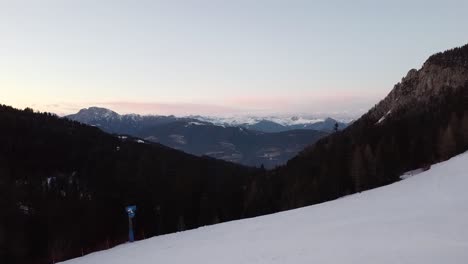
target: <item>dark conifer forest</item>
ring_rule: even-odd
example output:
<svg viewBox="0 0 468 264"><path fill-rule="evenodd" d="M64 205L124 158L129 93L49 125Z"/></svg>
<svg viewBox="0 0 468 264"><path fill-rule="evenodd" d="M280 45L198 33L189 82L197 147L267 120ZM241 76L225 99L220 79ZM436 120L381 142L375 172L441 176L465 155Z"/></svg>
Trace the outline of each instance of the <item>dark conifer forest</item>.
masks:
<svg viewBox="0 0 468 264"><path fill-rule="evenodd" d="M61 118L49 113L36 113L32 109L18 110L5 105L0 106L0 244L0 263L50 263L76 257L98 250L110 248L127 240L127 217L124 207L134 203L138 208L135 220L136 238L140 239L226 221L281 211L322 202L398 181L403 172L420 168L427 169L433 164L468 150L468 44L466 46L431 56L420 70L411 70L386 98L343 131L337 131L305 149L285 165L273 170L251 168L205 157L196 157L156 144L142 143L135 138L120 138L103 132L96 128Z"/></svg>
<svg viewBox="0 0 468 264"><path fill-rule="evenodd" d="M136 239L188 229L243 217L243 200L246 180L261 172L258 170L210 158L199 158L156 144L139 143L135 138L120 139L105 133L98 129L46 113L34 113L30 108L23 111L0 105L0 204L0 263L49 263L80 256L93 251L105 249L127 241L128 220L124 207L131 204L138 206L135 222Z"/></svg>

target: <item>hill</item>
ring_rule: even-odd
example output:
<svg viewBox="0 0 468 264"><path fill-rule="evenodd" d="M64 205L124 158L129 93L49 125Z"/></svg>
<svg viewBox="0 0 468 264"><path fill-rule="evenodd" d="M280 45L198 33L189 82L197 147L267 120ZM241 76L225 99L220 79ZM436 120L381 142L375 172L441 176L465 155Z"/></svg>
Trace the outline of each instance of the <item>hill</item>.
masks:
<svg viewBox="0 0 468 264"><path fill-rule="evenodd" d="M132 204L138 205L136 239L183 230L244 217L244 188L253 176L263 171L207 157L197 157L157 144L129 137L118 137L107 134L98 129L46 113L35 113L30 109L20 110L0 105L0 207L0 263L51 263L123 243L127 238L127 217L123 207Z"/></svg>
<svg viewBox="0 0 468 264"><path fill-rule="evenodd" d="M67 264L84 264L99 263L103 264L190 263L305 263L406 263L410 264L451 263L463 263L468 257L468 231L465 227L468 220L468 192L464 189L468 182L468 178L465 172L468 159L468 152L448 161L435 165L429 170L391 185L349 196L330 202L271 215L225 223L145 240L92 254L65 262Z"/></svg>

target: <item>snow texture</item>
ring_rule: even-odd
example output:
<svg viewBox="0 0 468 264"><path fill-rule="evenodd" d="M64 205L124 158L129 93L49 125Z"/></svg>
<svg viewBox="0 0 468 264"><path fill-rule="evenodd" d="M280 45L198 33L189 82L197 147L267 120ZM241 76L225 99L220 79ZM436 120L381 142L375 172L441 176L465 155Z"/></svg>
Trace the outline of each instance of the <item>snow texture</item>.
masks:
<svg viewBox="0 0 468 264"><path fill-rule="evenodd" d="M329 202L303 208L260 217L230 222L162 236L119 246L112 249L95 253L65 262L69 264L85 264L98 263L102 264L197 263L234 263L312 263L329 264L348 263L371 264L393 263L424 264L437 263L464 264L468 262L468 179L466 171L468 160L468 152L445 162L434 165L428 170L396 183Z"/></svg>
<svg viewBox="0 0 468 264"><path fill-rule="evenodd" d="M379 119L376 124L378 124L382 123L389 114L391 114L391 111L393 110L389 110L386 114Z"/></svg>
<svg viewBox="0 0 468 264"><path fill-rule="evenodd" d="M190 122L184 127L188 127L190 125L197 125L201 126L206 124L198 122L192 121L194 122Z"/></svg>
<svg viewBox="0 0 468 264"><path fill-rule="evenodd" d="M195 118L203 121L212 123L216 125L233 126L246 125L244 124L252 125L265 120L274 122L285 126L301 124L311 124L324 121L324 119L311 117L295 116L290 117L290 116L281 117L277 116L247 116L238 115L234 116L219 117L211 116L196 116Z"/></svg>
<svg viewBox="0 0 468 264"><path fill-rule="evenodd" d="M400 180L401 179L403 180L413 176L421 173L425 171L425 169L421 168L413 170L412 170L404 173L404 174L400 176Z"/></svg>

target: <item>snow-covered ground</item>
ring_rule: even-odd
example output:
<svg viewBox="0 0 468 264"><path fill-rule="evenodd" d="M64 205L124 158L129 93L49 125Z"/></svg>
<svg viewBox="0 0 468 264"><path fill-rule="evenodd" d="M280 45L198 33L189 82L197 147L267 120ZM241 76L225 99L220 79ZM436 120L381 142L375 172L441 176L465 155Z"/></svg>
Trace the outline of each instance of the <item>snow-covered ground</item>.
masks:
<svg viewBox="0 0 468 264"><path fill-rule="evenodd" d="M225 223L153 238L121 246L68 261L67 264L113 264L134 263L138 264L161 263L183 264L188 263L246 263L301 263L334 264L349 263L368 264L397 263L420 264L439 263L462 264L468 263L468 152L439 164L433 165L431 169L391 185L321 204L266 216Z"/></svg>

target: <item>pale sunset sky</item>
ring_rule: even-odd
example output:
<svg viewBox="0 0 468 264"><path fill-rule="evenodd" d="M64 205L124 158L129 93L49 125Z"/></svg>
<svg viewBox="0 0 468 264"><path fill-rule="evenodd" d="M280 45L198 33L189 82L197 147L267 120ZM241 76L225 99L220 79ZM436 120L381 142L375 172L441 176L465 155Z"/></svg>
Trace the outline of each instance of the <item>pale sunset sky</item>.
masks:
<svg viewBox="0 0 468 264"><path fill-rule="evenodd" d="M104 106L122 113L163 114L185 115L190 114L219 115L236 113L253 114L290 113L346 113L357 116L382 99L411 68L419 68L430 54L468 43L468 1L449 0L445 1L361 1L237 0L201 1L79 0L0 0L0 103L22 108L29 106L38 110L66 114L75 112L80 108L92 106Z"/></svg>

